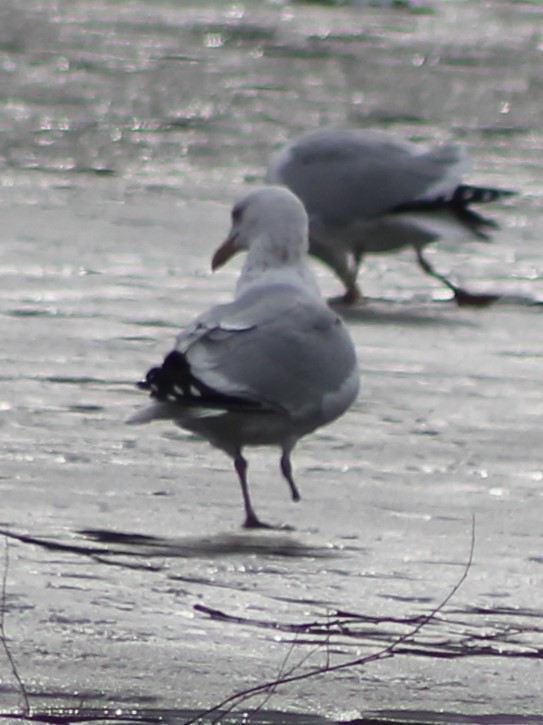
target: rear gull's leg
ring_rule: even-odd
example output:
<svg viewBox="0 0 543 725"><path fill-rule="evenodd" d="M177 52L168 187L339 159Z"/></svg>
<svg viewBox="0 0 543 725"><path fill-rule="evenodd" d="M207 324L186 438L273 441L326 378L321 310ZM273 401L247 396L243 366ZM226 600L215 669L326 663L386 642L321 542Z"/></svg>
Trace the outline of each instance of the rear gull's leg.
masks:
<svg viewBox="0 0 543 725"><path fill-rule="evenodd" d="M353 252L353 259L352 263L348 268L346 272L341 274L338 272L345 286L346 291L341 300L344 304L352 305L363 301L363 295L357 282L358 274L363 255L359 250Z"/></svg>
<svg viewBox="0 0 543 725"><path fill-rule="evenodd" d="M415 250L418 262L423 271L438 280L452 291L456 295L458 288L449 280L446 277L435 270L424 256L421 247L416 246Z"/></svg>
<svg viewBox="0 0 543 725"><path fill-rule="evenodd" d="M335 246L329 242L322 242L315 236L311 236L310 247L311 254L316 257L333 270L336 275L341 281L345 288L345 294L337 298L332 298L331 302L341 302L345 304L351 305L361 301L364 298L357 284L357 276L362 254L358 253L354 253L354 264L349 265L348 255L339 245Z"/></svg>
<svg viewBox="0 0 543 725"><path fill-rule="evenodd" d="M423 271L438 280L453 292L455 300L459 306L465 305L478 306L486 306L495 302L500 297L496 295L480 293L482 294L471 293L457 286L444 276L435 270L424 256L421 247L415 245L415 250L418 262Z"/></svg>
<svg viewBox="0 0 543 725"><path fill-rule="evenodd" d="M280 461L280 465L282 474L288 483L291 491L293 501L299 501L301 497L296 485L293 479L290 458L291 449L284 449Z"/></svg>
<svg viewBox="0 0 543 725"><path fill-rule="evenodd" d="M355 254L352 265L348 265L347 260L347 255L338 256L336 259L337 263L333 268L339 278L343 283L345 287L345 293L338 300L347 305L353 305L363 300L363 295L357 283L357 278L361 259L361 255Z"/></svg>
<svg viewBox="0 0 543 725"><path fill-rule="evenodd" d="M247 462L242 455L240 451L234 458L234 464L241 486L246 516L243 526L246 528L269 528L269 526L259 520L255 513L250 499L246 474L248 466Z"/></svg>

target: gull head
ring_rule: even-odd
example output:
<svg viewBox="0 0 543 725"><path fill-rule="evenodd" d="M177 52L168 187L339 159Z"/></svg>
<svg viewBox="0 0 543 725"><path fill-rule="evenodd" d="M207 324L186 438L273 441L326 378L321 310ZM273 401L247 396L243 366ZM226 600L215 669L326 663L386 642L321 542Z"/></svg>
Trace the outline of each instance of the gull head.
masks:
<svg viewBox="0 0 543 725"><path fill-rule="evenodd" d="M308 219L303 204L294 194L284 187L270 186L252 191L235 204L232 210L232 223L230 231L225 241L216 251L212 260L212 270L220 267L239 251L247 251L253 264L265 268L286 266L297 263L307 255L308 245Z"/></svg>

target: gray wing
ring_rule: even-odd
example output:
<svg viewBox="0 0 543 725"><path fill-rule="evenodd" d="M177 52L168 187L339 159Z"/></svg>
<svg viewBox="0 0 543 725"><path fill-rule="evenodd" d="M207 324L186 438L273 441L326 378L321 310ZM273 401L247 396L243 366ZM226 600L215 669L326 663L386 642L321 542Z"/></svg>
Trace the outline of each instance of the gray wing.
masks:
<svg viewBox="0 0 543 725"><path fill-rule="evenodd" d="M325 224L347 225L359 219L369 219L386 213L398 206L417 200L428 199L452 193L469 167L469 163L464 147L456 145L448 145L429 150L419 145L397 139L387 134L373 131L355 130L347 131L325 130L315 132L296 140L286 147L271 164L267 176L268 182L285 184L302 199L310 216L319 215Z"/></svg>
<svg viewBox="0 0 543 725"><path fill-rule="evenodd" d="M323 303L289 285L276 284L267 289L264 298L260 288L250 289L232 303L214 308L196 320L194 327L179 336L176 349L184 355L195 378L222 395L254 402L265 408L281 410L296 419L312 416L331 420L346 409L356 395L359 377L353 344L341 320Z"/></svg>

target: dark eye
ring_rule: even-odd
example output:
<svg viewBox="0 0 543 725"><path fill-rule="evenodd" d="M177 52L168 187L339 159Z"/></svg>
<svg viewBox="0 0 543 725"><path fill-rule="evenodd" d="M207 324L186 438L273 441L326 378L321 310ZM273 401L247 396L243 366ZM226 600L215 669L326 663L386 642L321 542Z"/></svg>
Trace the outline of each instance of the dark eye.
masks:
<svg viewBox="0 0 543 725"><path fill-rule="evenodd" d="M240 206L235 206L232 210L231 217L232 215L232 223L236 223L240 221L242 216L242 207Z"/></svg>

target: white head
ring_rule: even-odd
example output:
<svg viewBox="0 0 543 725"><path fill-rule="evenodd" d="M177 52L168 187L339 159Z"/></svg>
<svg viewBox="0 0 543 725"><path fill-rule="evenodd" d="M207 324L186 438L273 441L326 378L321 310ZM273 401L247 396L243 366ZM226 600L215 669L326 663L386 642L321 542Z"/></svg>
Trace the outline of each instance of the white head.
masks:
<svg viewBox="0 0 543 725"><path fill-rule="evenodd" d="M286 188L277 186L269 186L252 191L235 204L232 211L232 225L228 237L215 253L212 262L213 271L221 266L236 253L243 250L249 252L245 267L254 271L293 266L305 261L308 249L308 219L303 205L295 195Z"/></svg>

